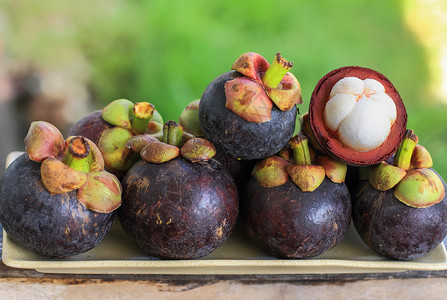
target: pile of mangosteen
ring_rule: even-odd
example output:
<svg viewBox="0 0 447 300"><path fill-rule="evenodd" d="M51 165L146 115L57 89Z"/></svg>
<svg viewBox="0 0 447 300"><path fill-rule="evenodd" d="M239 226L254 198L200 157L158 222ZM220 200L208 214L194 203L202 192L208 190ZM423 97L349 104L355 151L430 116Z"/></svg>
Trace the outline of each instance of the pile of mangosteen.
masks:
<svg viewBox="0 0 447 300"><path fill-rule="evenodd" d="M200 98L190 103L179 117L179 122L165 122L152 103L119 99L79 120L69 131L67 140L51 123L33 122L25 139L26 151L7 168L0 183L0 221L9 237L24 246L49 257L65 257L85 252L99 244L109 232L116 217L128 237L148 255L162 259L193 259L209 255L226 241L237 224L244 228L247 236L268 254L276 257L302 259L316 257L331 249L342 240L352 222L359 235L372 250L391 259L408 260L423 256L438 246L447 234L447 204L444 180L432 169L433 163L427 149L418 144L418 136L407 127L407 116L404 104L393 84L382 74L373 70L355 66L339 68L328 73L317 84L310 99L308 112L300 117L297 105L303 104L300 83L290 70L294 66L277 52L271 64L258 53L248 52L237 58L229 71L212 80Z"/></svg>

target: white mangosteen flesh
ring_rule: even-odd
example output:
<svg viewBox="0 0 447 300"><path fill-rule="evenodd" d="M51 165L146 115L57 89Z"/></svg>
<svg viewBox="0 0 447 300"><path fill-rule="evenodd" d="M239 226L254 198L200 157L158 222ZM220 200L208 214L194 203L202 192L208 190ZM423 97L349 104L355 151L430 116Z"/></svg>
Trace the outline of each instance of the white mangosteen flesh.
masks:
<svg viewBox="0 0 447 300"><path fill-rule="evenodd" d="M347 147L357 151L364 152L374 150L384 143L389 135L397 115L395 103L390 96L386 94L384 86L378 81L373 79L368 79L362 80L356 77L345 77L337 82L333 87L330 94L330 98L325 107L324 114L325 123L328 129L337 134L340 141Z"/></svg>

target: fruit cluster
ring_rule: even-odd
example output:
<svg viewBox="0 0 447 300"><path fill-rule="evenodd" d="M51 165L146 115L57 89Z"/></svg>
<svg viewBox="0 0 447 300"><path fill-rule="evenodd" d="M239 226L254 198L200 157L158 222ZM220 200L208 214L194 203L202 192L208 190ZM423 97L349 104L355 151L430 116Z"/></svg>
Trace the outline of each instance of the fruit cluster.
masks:
<svg viewBox="0 0 447 300"><path fill-rule="evenodd" d="M88 251L101 242L110 230L116 213L123 229L133 242L149 255L163 259L193 259L210 254L229 237L237 222L244 226L249 238L272 256L287 258L310 258L323 254L342 240L352 222L363 241L376 252L392 259L405 260L414 259L432 251L447 235L447 204L444 180L433 170L431 157L412 130L406 128L408 115L398 92L385 76L373 70L361 67L344 67L331 71L318 82L311 96L308 113L300 117L301 129L297 131L298 104L303 104L300 83L290 71L293 65L278 53L271 64L259 54L250 52L241 55L229 71L219 76L208 85L200 98L190 103L179 117L179 123L172 121L165 122L151 103L119 99L79 120L70 130L66 141L54 126L42 121L32 123L25 140L26 152L9 166L0 182L0 220L8 235L17 242L43 255L54 257L66 257Z"/></svg>

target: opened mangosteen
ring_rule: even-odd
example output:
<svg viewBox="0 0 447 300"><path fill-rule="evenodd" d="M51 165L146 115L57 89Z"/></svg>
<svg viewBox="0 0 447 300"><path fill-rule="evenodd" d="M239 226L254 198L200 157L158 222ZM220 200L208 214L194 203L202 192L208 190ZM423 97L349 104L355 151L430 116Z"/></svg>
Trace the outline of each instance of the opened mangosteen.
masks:
<svg viewBox="0 0 447 300"><path fill-rule="evenodd" d="M123 229L134 242L149 255L164 259L191 259L204 256L214 251L228 238L235 224L238 213L238 194L234 181L222 165L212 158L216 151L213 145L205 139L192 137L185 141L181 126L172 121L165 123L163 142L158 140L146 141L146 145L140 141L133 143L134 138L130 140L131 148L140 152L142 159L131 168L123 179L123 204L119 210L119 216Z"/></svg>
<svg viewBox="0 0 447 300"><path fill-rule="evenodd" d="M92 141L80 136L70 137L65 141L57 128L47 122L33 122L25 139L26 152L15 160L6 170L0 182L0 221L9 237L18 243L42 255L52 257L66 257L86 252L100 243L111 229L115 215L115 210L121 205L121 185L117 178L104 170L104 164L100 151Z"/></svg>
<svg viewBox="0 0 447 300"><path fill-rule="evenodd" d="M271 65L260 55L256 53L250 52L240 56L232 66L232 71L220 75L207 86L200 100L199 111L200 124L205 137L215 145L218 151L237 159L243 159L248 160L265 158L275 154L283 148L294 133L297 111L296 104L302 103L301 89L298 81L293 74L287 71L292 67L292 63L287 61L278 53Z"/></svg>
<svg viewBox="0 0 447 300"><path fill-rule="evenodd" d="M288 258L311 258L322 254L336 245L343 237L347 231L351 218L351 204L350 195L346 186L343 182L346 174L346 166L326 155L317 157L316 161L318 165L312 163L307 137L298 135L291 139L289 143L293 152L292 161L287 158L291 155L272 156L263 160L256 165L252 173L252 178L248 181L243 199L243 207L242 218L246 225L249 236L269 254L277 257Z"/></svg>
<svg viewBox="0 0 447 300"><path fill-rule="evenodd" d="M427 254L437 247L447 235L447 202L445 194L446 185L443 179L432 168L433 163L429 153L423 146L417 144L419 140L412 130L407 130L403 141L394 158L394 163L383 162L371 168L368 177L360 182L358 189L353 198L353 221L356 229L363 240L372 250L391 259L404 260L412 260Z"/></svg>
<svg viewBox="0 0 447 300"><path fill-rule="evenodd" d="M103 156L106 170L116 175L121 179L127 171L134 163L140 159L139 155L124 146L130 138L136 135L148 135L157 138L161 138L163 122L161 115L155 109L153 105L147 102L143 102L133 103L126 99L119 99L112 102L101 110L95 111L82 118L71 127L68 134L71 136L83 136L94 142L100 150Z"/></svg>
<svg viewBox="0 0 447 300"><path fill-rule="evenodd" d="M405 107L398 92L389 80L379 72L370 69L354 66L348 66L331 71L318 82L312 94L309 109L310 130L307 131L307 135L314 135L311 139L314 143L316 148L320 148L326 153L348 165L357 166L367 166L376 164L387 159L396 152L405 134L407 119Z"/></svg>

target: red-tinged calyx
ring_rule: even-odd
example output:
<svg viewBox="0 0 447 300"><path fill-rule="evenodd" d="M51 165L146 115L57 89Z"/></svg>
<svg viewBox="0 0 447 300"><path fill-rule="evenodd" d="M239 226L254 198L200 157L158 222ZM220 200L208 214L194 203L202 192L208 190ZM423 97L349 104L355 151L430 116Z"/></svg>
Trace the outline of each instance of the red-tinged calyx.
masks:
<svg viewBox="0 0 447 300"><path fill-rule="evenodd" d="M271 66L260 54L249 52L240 56L233 65L232 69L244 75L246 77L239 77L225 83L226 107L248 122L261 123L271 120L271 110L274 103L280 110L287 111L291 109L297 104L302 102L301 88L297 79L288 70L292 67L293 63L286 61L278 52Z"/></svg>
<svg viewBox="0 0 447 300"><path fill-rule="evenodd" d="M308 144L308 140L305 136L301 135L295 135L289 142L290 147L294 154L294 164L287 165L287 170L290 177L295 184L304 192L311 192L320 186L324 179L325 175L325 170L322 166L312 165L312 162L309 150Z"/></svg>
<svg viewBox="0 0 447 300"><path fill-rule="evenodd" d="M80 203L90 210L100 213L109 213L115 210L120 206L122 201L121 196L121 192L122 190L121 185L117 177L112 174L105 171L87 173L87 178L85 184L79 188L77 196Z"/></svg>
<svg viewBox="0 0 447 300"><path fill-rule="evenodd" d="M232 70L234 70L240 73L246 77L250 78L262 84L262 74L268 69L270 65L264 57L257 53L252 52L248 52L243 54L236 60L232 66Z"/></svg>
<svg viewBox="0 0 447 300"><path fill-rule="evenodd" d="M202 138L194 138L186 141L186 143L181 147L180 152L183 158L192 163L208 161L210 159L215 156L216 152L214 145L210 142Z"/></svg>
<svg viewBox="0 0 447 300"><path fill-rule="evenodd" d="M37 162L41 162L47 158L50 157L56 158L62 156L65 150L65 142L63 137L60 131L53 125L49 123L42 121L37 121L31 123L29 130L24 140L25 144L25 149L30 159Z"/></svg>
<svg viewBox="0 0 447 300"><path fill-rule="evenodd" d="M347 167L346 165L339 162L326 155L322 155L317 157L316 163L324 168L326 176L327 177L333 182L336 183L341 183L345 182L346 175L347 171Z"/></svg>
<svg viewBox="0 0 447 300"><path fill-rule="evenodd" d="M257 180L258 184L264 187L273 187L281 185L287 182L289 177L287 170L288 161L278 156L272 156L263 160L256 164L252 171L251 175Z"/></svg>
<svg viewBox="0 0 447 300"><path fill-rule="evenodd" d="M196 99L188 104L185 108L180 115L179 120L179 124L183 127L185 131L190 133L197 137L203 137L204 134L200 125L199 114L198 115L200 99Z"/></svg>
<svg viewBox="0 0 447 300"><path fill-rule="evenodd" d="M179 154L180 149L177 147L163 142L157 141L153 141L148 144L141 150L140 155L145 161L152 163L160 164L171 160L177 157Z"/></svg>
<svg viewBox="0 0 447 300"><path fill-rule="evenodd" d="M271 120L271 110L273 105L271 99L269 98L260 84L248 78L243 77L239 77L225 83L226 107L232 111L247 122L258 123L263 123Z"/></svg>
<svg viewBox="0 0 447 300"><path fill-rule="evenodd" d="M377 190L381 191L385 191L390 189L397 185L407 173L406 171L398 167L391 165L387 164L386 162L382 162L376 166L372 167L370 172L368 176L369 183Z"/></svg>
<svg viewBox="0 0 447 300"><path fill-rule="evenodd" d="M398 200L411 207L420 208L428 207L440 202L445 198L445 188L439 176L431 169L422 168L420 169L415 169L408 171L407 175L397 184L394 191L394 195Z"/></svg>

